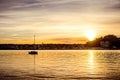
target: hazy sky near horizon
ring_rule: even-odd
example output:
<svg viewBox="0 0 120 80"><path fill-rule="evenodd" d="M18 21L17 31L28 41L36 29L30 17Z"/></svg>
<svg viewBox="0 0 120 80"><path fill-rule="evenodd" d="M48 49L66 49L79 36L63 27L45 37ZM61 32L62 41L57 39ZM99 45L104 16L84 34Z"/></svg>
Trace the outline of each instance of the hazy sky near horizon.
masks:
<svg viewBox="0 0 120 80"><path fill-rule="evenodd" d="M32 43L33 38L32 38L35 33L37 39L36 42L39 43L83 43L87 41L87 40L84 34L88 30L94 30L96 33L97 37L99 36L103 36L107 34L114 34L120 37L120 0L0 0L0 43Z"/></svg>

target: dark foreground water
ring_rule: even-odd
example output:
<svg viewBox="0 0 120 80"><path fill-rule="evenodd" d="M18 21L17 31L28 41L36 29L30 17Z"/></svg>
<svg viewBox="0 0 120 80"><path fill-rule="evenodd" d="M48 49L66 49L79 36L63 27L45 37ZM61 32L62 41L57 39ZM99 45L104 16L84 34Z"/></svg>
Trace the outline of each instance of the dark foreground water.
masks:
<svg viewBox="0 0 120 80"><path fill-rule="evenodd" d="M0 53L0 80L120 80L120 51L118 50L112 51L114 50L55 50L37 51L40 53L37 55L30 55L27 50L20 50L16 51L14 50L10 50L4 51L6 50L1 50Z"/></svg>

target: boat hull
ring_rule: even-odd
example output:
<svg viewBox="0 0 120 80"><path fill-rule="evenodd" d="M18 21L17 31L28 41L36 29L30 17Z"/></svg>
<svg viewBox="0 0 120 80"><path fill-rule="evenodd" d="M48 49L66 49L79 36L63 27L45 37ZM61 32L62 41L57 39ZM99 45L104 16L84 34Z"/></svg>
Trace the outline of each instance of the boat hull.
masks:
<svg viewBox="0 0 120 80"><path fill-rule="evenodd" d="M38 52L36 51L30 51L29 54L38 54Z"/></svg>

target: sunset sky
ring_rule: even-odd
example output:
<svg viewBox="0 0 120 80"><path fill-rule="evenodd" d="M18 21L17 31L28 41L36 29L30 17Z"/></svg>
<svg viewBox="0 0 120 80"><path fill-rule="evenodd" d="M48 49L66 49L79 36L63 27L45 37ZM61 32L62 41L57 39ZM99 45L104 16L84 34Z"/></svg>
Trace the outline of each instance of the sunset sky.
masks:
<svg viewBox="0 0 120 80"><path fill-rule="evenodd" d="M89 40L88 39L85 35L89 29L95 32L96 37L103 36L109 34L114 34L120 37L120 0L0 0L0 43L18 43L22 44L26 43L30 44L33 43L33 36L35 33L36 37L36 43L65 43L69 44L74 43L84 43Z"/></svg>

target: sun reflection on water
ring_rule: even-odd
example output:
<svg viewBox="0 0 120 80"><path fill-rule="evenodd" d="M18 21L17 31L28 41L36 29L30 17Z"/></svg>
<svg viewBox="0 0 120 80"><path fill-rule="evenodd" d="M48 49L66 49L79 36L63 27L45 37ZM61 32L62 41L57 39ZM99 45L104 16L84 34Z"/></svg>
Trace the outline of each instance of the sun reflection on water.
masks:
<svg viewBox="0 0 120 80"><path fill-rule="evenodd" d="M94 53L91 49L89 52L89 56L88 63L90 72L93 73L95 69L95 64L94 57Z"/></svg>

